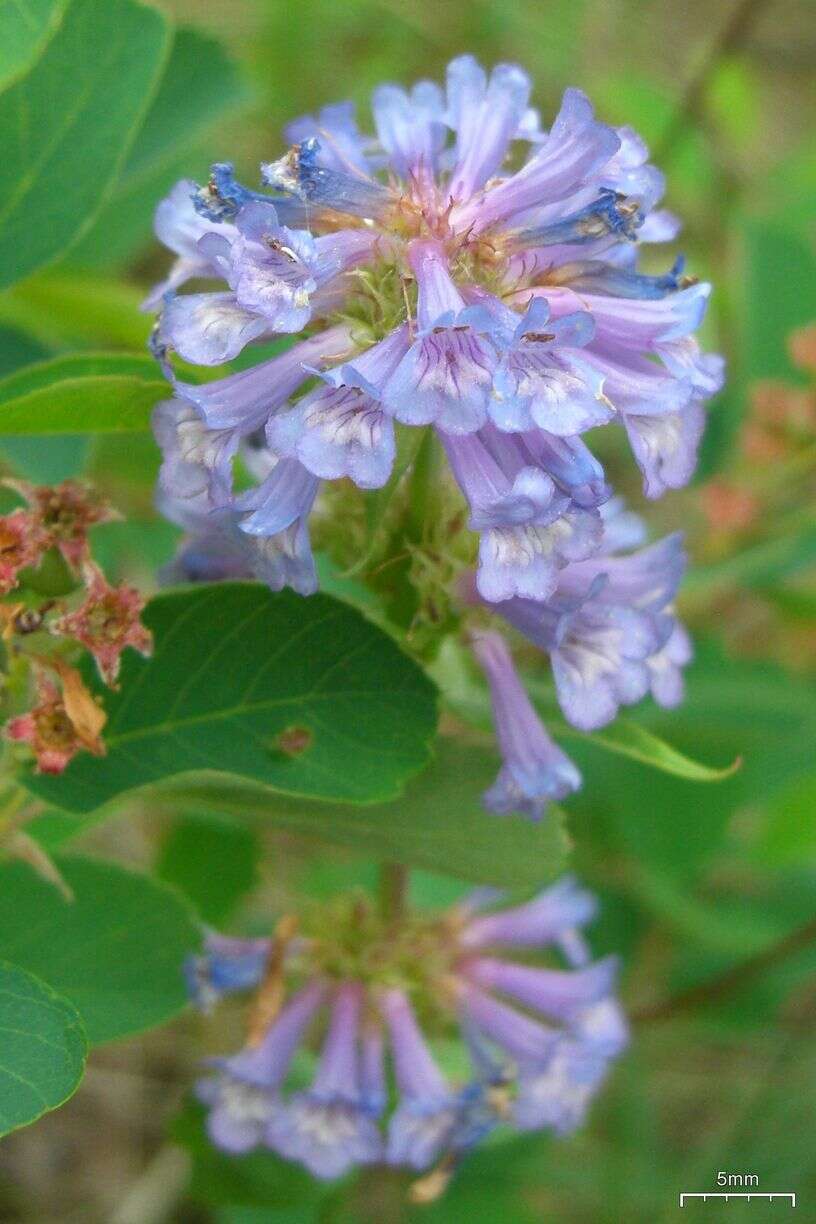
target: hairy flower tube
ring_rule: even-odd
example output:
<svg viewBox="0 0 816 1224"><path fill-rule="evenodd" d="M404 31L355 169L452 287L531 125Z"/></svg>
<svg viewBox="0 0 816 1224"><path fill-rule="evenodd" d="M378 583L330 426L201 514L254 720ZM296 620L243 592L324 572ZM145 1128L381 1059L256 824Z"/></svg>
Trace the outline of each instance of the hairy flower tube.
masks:
<svg viewBox="0 0 816 1224"><path fill-rule="evenodd" d="M263 1147L302 1164L318 1178L334 1179L361 1165L387 1164L448 1177L465 1153L501 1125L566 1135L580 1124L613 1059L627 1044L627 1027L614 993L617 964L614 957L593 962L580 929L595 916L595 900L567 877L521 905L502 910L493 891L481 890L440 916L409 912L396 923L384 920L362 896L340 898L305 917L297 937L244 940L208 933L203 954L190 963L188 977L194 1001L206 1007L230 993L258 988L256 1007L271 990L277 1005L236 1054L210 1060L210 1073L197 1085L212 1141L227 1152L240 1153ZM457 1025L467 1054L456 1076L445 1071L432 1046ZM307 1049L316 1051L309 1079Z"/></svg>
<svg viewBox="0 0 816 1224"><path fill-rule="evenodd" d="M154 428L163 453L159 505L189 533L170 574L192 580L254 574L275 590L287 585L306 596L318 587L309 523L324 549L354 569L400 498L381 498L368 515L368 541L349 491L410 487L404 529L388 523L394 556L408 555L420 610L437 634L466 626L490 688L504 767L486 802L494 811L542 816L547 802L578 787L578 773L539 724L505 649L483 624L486 608L549 655L563 715L578 728L591 731L649 692L664 705L679 701L691 644L670 609L685 564L679 536L647 547L619 504L584 435L595 429L623 427L649 499L685 484L693 473L707 399L722 386L722 359L702 352L696 338L711 288L684 273L682 258L660 275L639 270L640 248L674 240L680 224L659 206L665 184L637 133L601 123L581 91L569 88L549 131L529 105L530 81L516 65L498 65L489 75L467 54L448 65L446 85L380 86L372 97L374 136L359 131L350 104L334 105L289 126L290 151L261 167L264 192L243 186L226 163L215 164L208 184L179 183L156 211L156 233L178 258L145 305L159 311L152 345L170 381L172 396L156 410ZM257 363L207 382L181 380L172 356L202 367L220 366L253 345L263 346ZM430 446L447 460L444 469L426 462ZM381 556L382 586L395 560ZM429 470L437 487L419 495ZM218 285L185 291L191 279ZM418 537L411 515L425 516Z"/></svg>

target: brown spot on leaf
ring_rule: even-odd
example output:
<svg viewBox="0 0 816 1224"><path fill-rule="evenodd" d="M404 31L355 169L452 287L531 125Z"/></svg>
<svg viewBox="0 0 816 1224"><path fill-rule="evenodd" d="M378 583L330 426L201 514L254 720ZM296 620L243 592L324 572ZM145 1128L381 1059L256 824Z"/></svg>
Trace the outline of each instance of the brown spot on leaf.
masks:
<svg viewBox="0 0 816 1224"><path fill-rule="evenodd" d="M277 749L287 757L299 757L311 747L313 740L313 734L309 728L301 726L294 726L284 729L278 736L276 742Z"/></svg>

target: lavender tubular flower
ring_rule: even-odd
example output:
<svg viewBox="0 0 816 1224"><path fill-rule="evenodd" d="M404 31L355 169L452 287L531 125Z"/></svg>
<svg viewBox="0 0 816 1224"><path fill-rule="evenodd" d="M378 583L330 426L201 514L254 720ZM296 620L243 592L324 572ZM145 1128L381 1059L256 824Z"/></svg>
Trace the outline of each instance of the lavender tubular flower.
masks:
<svg viewBox="0 0 816 1224"><path fill-rule="evenodd" d="M519 1076L519 1091L513 1107L513 1122L521 1130L550 1129L558 1135L567 1135L579 1127L584 1121L589 1104L600 1088L608 1070L608 1060L576 1040L563 1039L554 1049L551 1057L542 1068L528 1068Z"/></svg>
<svg viewBox="0 0 816 1224"><path fill-rule="evenodd" d="M479 990L466 989L464 998L470 1017L493 1042L508 1050L518 1062L518 1092L510 1110L513 1123L521 1129L549 1128L557 1134L567 1134L581 1124L591 1101L606 1076L610 1061L621 1053L629 1040L625 1022L613 994L617 965L614 957L591 965L586 944L576 927L585 923L593 914L592 899L566 879L523 907L473 919L463 933L463 942L475 945L507 943L525 947L556 943L572 968L566 971L522 965L481 955L464 963L462 970L470 982L501 992L537 1013L562 1022L561 1030L550 1031Z"/></svg>
<svg viewBox="0 0 816 1224"><path fill-rule="evenodd" d="M202 259L228 282L231 292L170 297L163 311L160 330L162 342L195 364L217 365L238 355L248 342L277 333L301 331L311 317L310 297L320 286L351 267L370 251L373 239L369 234L354 231L336 233L316 239L307 231L290 229L278 223L275 206L252 200L236 215L234 236L227 237L221 232L206 232L195 245Z"/></svg>
<svg viewBox="0 0 816 1224"><path fill-rule="evenodd" d="M198 410L186 400L174 399L162 402L153 410L152 421L153 433L162 451L163 461L159 476L159 490L164 496L175 500L188 501L203 498L212 506L225 506L230 499L232 484L232 462L241 443L242 431L239 426L208 430Z"/></svg>
<svg viewBox="0 0 816 1224"><path fill-rule="evenodd" d="M270 446L279 455L296 456L313 474L330 480L349 475L361 488L378 488L387 482L394 459L395 447L393 422L382 408L382 387L398 364L407 349L407 329L401 328L367 352L355 362L335 368L321 376L327 385L305 396L293 410L269 420L267 435Z"/></svg>
<svg viewBox="0 0 816 1224"><path fill-rule="evenodd" d="M317 1177L327 1179L339 1177L352 1167L379 1160L383 1146L376 1122L367 1109L361 1080L358 1042L362 991L356 983L344 983L337 988L328 1032L316 1076L310 1090L292 1095L285 1109L272 1115L267 1133L267 1143L286 1158L298 1160Z"/></svg>
<svg viewBox="0 0 816 1224"><path fill-rule="evenodd" d="M209 1109L207 1128L215 1144L236 1154L263 1144L327 1181L379 1160L420 1171L432 1170L427 1186L443 1188L467 1153L501 1125L566 1133L580 1122L613 1061L627 1047L627 1025L614 994L617 965L614 957L594 963L580 929L594 916L595 900L567 878L520 907L487 911L499 898L483 888L445 916L408 916L404 935L416 933L425 952L413 962L391 924L385 943L358 899L330 923L298 941L296 955L282 969L308 981L288 1001L258 1043L229 1058L210 1060L216 1074L198 1085L198 1096ZM471 1066L460 1081L449 1081L439 1066L418 1018L419 1007L439 1023L458 1025ZM288 1087L293 1056L325 1009L328 1017L310 1087ZM235 965L250 951L250 942L211 936L211 956ZM343 951L341 973L324 971L335 951ZM532 963L532 957L544 952L559 956L560 965ZM394 1072L392 1094L387 1090L386 1059ZM524 964L512 961L512 948L523 950ZM361 954L359 978L351 966Z"/></svg>
<svg viewBox="0 0 816 1224"><path fill-rule="evenodd" d="M287 584L306 595L318 586L308 524L315 510L321 534L316 546L347 570L358 542L373 576L375 550L404 538L423 635L470 612L451 606L451 586L497 613L549 655L558 696L567 719L582 731L598 728L649 692L666 705L678 702L691 647L671 608L683 560L676 544L649 554L666 572L649 574L661 596L646 606L642 563L612 556L602 509L613 493L588 443L590 430L606 425L624 430L649 499L687 484L694 470L709 398L723 385L722 358L701 350L696 336L710 299L710 286L687 274L682 256L664 274L643 273L638 261L644 243L671 241L680 223L658 207L666 185L637 132L603 124L582 91L569 88L548 132L530 107L529 77L514 64L486 71L469 55L451 61L445 84L381 85L372 95L373 134L358 126L351 103L333 105L289 125L290 150L261 167L262 192L240 184L228 162L215 164L206 187L180 183L156 211L157 232L178 260L149 301L162 307L154 345L177 398L156 411L155 432L164 455L160 481L164 505L209 505L210 524L199 525L180 562L192 575L251 571L276 590ZM541 816L547 801L575 789L578 777L505 679L498 705L494 677L492 694L505 763L485 802L494 810ZM469 508L468 528L480 534L474 584L450 570L472 564L465 541L445 536L446 524L460 524L461 505L451 480L417 500L434 512L404 531L414 498L438 441ZM251 346L298 332L302 337L288 352L203 385L175 378L172 353L205 367L231 360ZM383 489L397 473L393 489L362 513L351 491L336 493L325 482L352 481L361 491ZM256 482L233 496L233 465L240 455ZM190 277L205 275L223 282L211 293L179 292ZM406 441L408 431L430 426L437 435L421 448ZM376 559L388 582L390 557ZM382 512L395 531L380 532Z"/></svg>
<svg viewBox="0 0 816 1224"><path fill-rule="evenodd" d="M418 339L400 363L385 389L385 405L399 420L416 425L436 422L439 427L453 434L468 433L480 428L485 422L496 357L494 348L484 336L493 326L485 312L466 311L464 301L451 277L443 247L436 241L416 241L409 246L408 256L418 284Z"/></svg>
<svg viewBox="0 0 816 1224"><path fill-rule="evenodd" d="M460 207L455 214L457 222L463 226L473 225L481 230L510 222L546 201L562 200L578 187L588 176L606 163L620 147L620 142L613 130L596 121L589 100L578 89L569 89L565 93L561 109L545 142L525 166L513 176Z"/></svg>
<svg viewBox="0 0 816 1224"><path fill-rule="evenodd" d="M456 133L455 160L448 188L449 196L455 200L466 200L484 185L501 165L511 140L516 136L528 110L530 82L526 74L515 65L501 64L496 67L488 80L484 71L472 56L462 56L450 63L447 74L448 121Z"/></svg>
<svg viewBox="0 0 816 1224"><path fill-rule="evenodd" d="M544 1063L550 1056L558 1040L557 1030L551 1029L473 986L467 985L461 987L461 1006L469 1021L518 1063L530 1066L537 1066Z"/></svg>
<svg viewBox="0 0 816 1224"><path fill-rule="evenodd" d="M684 634L678 634L669 648L677 623L670 608L685 566L681 536L675 535L629 556L611 557L601 546L602 557L574 563L560 571L555 597L544 605L523 599L511 599L500 605L501 612L511 624L550 655L559 700L567 720L585 731L602 726L614 717L620 705L638 702L652 688L658 699L662 692L659 679L665 668L669 678L665 692L671 704L678 690L676 670L690 655Z"/></svg>
<svg viewBox="0 0 816 1224"><path fill-rule="evenodd" d="M271 536L256 536L241 529L241 512L233 506L212 510L206 491L202 490L196 497L172 498L160 491L158 504L167 518L181 526L187 533L175 558L162 570L161 577L166 584L179 581L197 582L256 576L274 591L290 585L304 596L317 590L317 580L306 518L296 517L286 528Z"/></svg>
<svg viewBox="0 0 816 1224"><path fill-rule="evenodd" d="M236 1153L249 1151L263 1142L271 1119L282 1106L279 1090L306 1030L323 1000L325 988L321 982L311 982L289 1002L257 1048L248 1048L231 1057L212 1060L216 1078L201 1081L197 1087L198 1098L209 1107L207 1126L212 1142L226 1151Z"/></svg>
<svg viewBox="0 0 816 1224"><path fill-rule="evenodd" d="M238 373L202 384L194 384L176 380L174 386L175 394L196 406L207 429L240 428L243 435L264 427L272 412L284 405L289 398L296 393L315 367L319 368L348 352L351 344L349 328L338 326L292 346L284 353Z"/></svg>
<svg viewBox="0 0 816 1224"><path fill-rule="evenodd" d="M383 85L375 89L372 98L372 112L379 142L386 153L390 164L399 175L409 181L425 185L432 184L438 165L438 155L445 143L444 104L442 91L431 82L419 82L409 94L395 85Z"/></svg>
<svg viewBox="0 0 816 1224"><path fill-rule="evenodd" d="M142 309L148 311L158 309L164 297L180 288L189 280L212 275L213 270L210 259L198 246L199 240L206 234L226 235L230 232L227 226L204 218L195 208L192 197L197 186L190 180L181 180L157 207L154 218L154 225L157 237L177 258L168 277L154 287L142 304Z"/></svg>
<svg viewBox="0 0 816 1224"><path fill-rule="evenodd" d="M185 967L185 975L191 999L200 1010L208 1012L227 994L251 989L260 983L272 943L268 938L243 939L226 936L208 929L205 937L203 954L188 958Z"/></svg>
<svg viewBox="0 0 816 1224"><path fill-rule="evenodd" d="M536 454L519 438L504 438L487 429L461 438L439 433L453 472L471 507L470 528L481 532L477 586L483 598L493 603L519 596L543 601L551 596L556 586L558 569L572 559L589 557L598 545L601 529L599 514L575 504L569 495L558 489L547 470L536 463Z"/></svg>
<svg viewBox="0 0 816 1224"><path fill-rule="evenodd" d="M272 334L264 318L242 307L231 293L219 292L170 296L165 302L159 327L159 338L162 345L174 349L187 361L201 365L219 365L236 357L248 343Z"/></svg>
<svg viewBox="0 0 816 1224"><path fill-rule="evenodd" d="M402 991L391 988L383 997L381 1006L389 1031L397 1085L401 1097L389 1124L387 1155L389 1163L425 1169L443 1152L448 1144L456 1119L456 1100L424 1041L409 1001Z"/></svg>
<svg viewBox="0 0 816 1224"><path fill-rule="evenodd" d="M235 498L234 505L240 513L239 523L241 530L250 535L273 538L297 522L306 520L317 490L318 481L297 459L280 459L262 483L246 493Z"/></svg>
<svg viewBox="0 0 816 1224"><path fill-rule="evenodd" d="M609 958L586 968L568 971L513 964L489 957L480 957L467 964L464 971L469 979L476 984L513 997L516 1001L553 1019L565 1021L575 1019L584 1008L609 994L617 972L616 958Z"/></svg>
<svg viewBox="0 0 816 1224"><path fill-rule="evenodd" d="M354 115L353 103L340 103L324 107L317 117L303 116L291 122L285 130L285 136L294 145L315 137L319 144L317 158L321 165L328 169L345 172L358 172L366 176L370 174L371 167L368 155L374 143L360 134Z"/></svg>
<svg viewBox="0 0 816 1224"><path fill-rule="evenodd" d="M559 799L580 787L580 774L572 763L547 735L521 684L504 641L497 633L476 635L473 644L474 651L484 670L490 686L496 731L503 758L502 768L496 781L484 797L485 807L499 814L521 810L533 819L541 819L549 801Z"/></svg>
<svg viewBox="0 0 816 1224"><path fill-rule="evenodd" d="M466 922L460 936L460 941L464 948L477 949L495 946L538 947L547 945L555 941L563 931L583 926L590 922L598 911L595 899L589 892L580 888L574 878L567 876L524 905L487 914L476 914Z"/></svg>
<svg viewBox="0 0 816 1224"><path fill-rule="evenodd" d="M508 341L503 344L503 353L494 375L491 419L498 428L508 433L524 433L538 428L552 435L570 437L609 422L614 414L603 394L603 378L590 363L582 360L580 351L593 338L595 327L591 314L580 312L558 319L551 319L549 307L544 297L533 297Z"/></svg>

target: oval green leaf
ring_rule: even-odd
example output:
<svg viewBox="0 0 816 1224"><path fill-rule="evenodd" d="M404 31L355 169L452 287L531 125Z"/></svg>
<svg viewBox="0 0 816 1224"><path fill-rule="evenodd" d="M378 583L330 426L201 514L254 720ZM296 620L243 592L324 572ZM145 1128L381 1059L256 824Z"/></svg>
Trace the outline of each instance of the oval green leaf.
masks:
<svg viewBox="0 0 816 1224"><path fill-rule="evenodd" d="M87 1051L87 1043L80 1016L72 1005L35 976L10 963L0 960L0 1137L28 1124L64 1103L74 1092L82 1079Z"/></svg>
<svg viewBox="0 0 816 1224"><path fill-rule="evenodd" d="M154 207L178 179L188 176L198 178L206 172L213 146L205 150L206 134L215 124L244 105L252 94L221 45L196 29L177 29L167 67L146 118L110 200L90 230L70 252L70 265L85 268L111 268L129 257L143 244L151 239Z"/></svg>
<svg viewBox="0 0 816 1224"><path fill-rule="evenodd" d="M322 593L306 599L286 590L274 595L261 584L236 581L165 593L150 601L144 619L154 635L155 652L149 661L127 651L119 692L105 692L107 757L78 756L60 777L29 776L25 784L57 807L87 812L125 791L189 771L214 770L253 779L290 795L365 803L397 797L406 780L426 765L436 722L436 692L430 681L385 633L348 606Z"/></svg>
<svg viewBox="0 0 816 1224"><path fill-rule="evenodd" d="M566 737L579 735L602 748L626 756L664 772L690 781L705 782L721 781L733 775L742 763L738 756L731 764L723 768L707 766L695 760L673 747L654 733L626 718L619 716L615 721L599 731L585 734L566 726L556 728L557 733Z"/></svg>
<svg viewBox="0 0 816 1224"><path fill-rule="evenodd" d="M200 930L191 910L173 889L111 863L68 855L54 860L75 898L68 902L58 889L35 874L26 864L10 861L0 865L0 953L18 966L44 979L78 1009L92 1045L135 1033L168 1020L187 1004L182 968L185 957L199 945Z"/></svg>
<svg viewBox="0 0 816 1224"><path fill-rule="evenodd" d="M145 116L169 48L168 22L157 9L128 0L71 0L61 24L30 71L0 95L0 155L4 169L4 186L0 212L0 286L8 286L63 253L89 226L105 202Z"/></svg>
<svg viewBox="0 0 816 1224"><path fill-rule="evenodd" d="M440 736L432 764L408 786L405 796L393 802L363 807L284 799L267 789L246 783L227 785L211 778L162 788L162 798L187 810L194 808L269 823L298 834L349 847L370 857L380 857L445 873L465 880L505 887L537 887L558 875L563 869L570 847L562 810L553 804L538 824L521 815L498 817L483 810L481 794L494 780L500 763L493 751Z"/></svg>
<svg viewBox="0 0 816 1224"><path fill-rule="evenodd" d="M661 771L690 781L703 782L720 781L731 776L739 766L739 758L724 767L708 766L675 748L655 733L621 715L604 729L590 733L582 732L565 723L559 709L552 684L536 675L525 674L525 686L550 731L558 738L571 738L586 741L608 751L631 758ZM440 652L433 669L433 676L439 685L445 700L459 717L485 730L493 728L489 693L482 677L474 671L470 658L464 654L457 643L449 640Z"/></svg>
<svg viewBox="0 0 816 1224"><path fill-rule="evenodd" d="M156 363L150 357L113 354L74 354L37 363L0 380L0 435L61 435L71 433L141 431L148 429L153 406L168 395L168 386L160 376Z"/></svg>
<svg viewBox="0 0 816 1224"><path fill-rule="evenodd" d="M12 82L26 73L58 29L68 0L0 0L0 89L5 89Z"/></svg>

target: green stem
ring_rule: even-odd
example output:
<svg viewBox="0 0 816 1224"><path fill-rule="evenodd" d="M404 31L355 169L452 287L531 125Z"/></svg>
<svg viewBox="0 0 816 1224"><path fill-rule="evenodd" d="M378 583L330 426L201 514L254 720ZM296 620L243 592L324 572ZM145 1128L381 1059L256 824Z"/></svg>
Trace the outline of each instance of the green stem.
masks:
<svg viewBox="0 0 816 1224"><path fill-rule="evenodd" d="M661 164L667 161L691 122L697 118L707 87L714 72L723 59L742 45L766 4L768 0L738 0L714 38L697 70L688 82L672 119L653 155L654 164Z"/></svg>
<svg viewBox="0 0 816 1224"><path fill-rule="evenodd" d="M395 925L402 917L405 911L409 878L408 868L404 865L390 862L381 864L379 878L379 895L380 907L383 918L390 924Z"/></svg>
<svg viewBox="0 0 816 1224"><path fill-rule="evenodd" d="M409 537L412 542L419 543L424 539L427 525L435 521L439 505L441 472L443 467L443 452L433 429L427 427L414 460L411 476L409 521Z"/></svg>
<svg viewBox="0 0 816 1224"><path fill-rule="evenodd" d="M11 788L3 792L0 802L0 844L4 843L13 836L20 822L19 817L20 810L31 797L24 789L12 781Z"/></svg>
<svg viewBox="0 0 816 1224"><path fill-rule="evenodd" d="M816 919L811 919L770 947L759 952L717 976L652 1006L643 1007L631 1017L636 1025L669 1019L730 995L796 953L816 942Z"/></svg>

